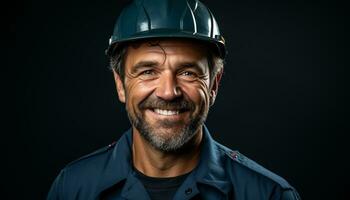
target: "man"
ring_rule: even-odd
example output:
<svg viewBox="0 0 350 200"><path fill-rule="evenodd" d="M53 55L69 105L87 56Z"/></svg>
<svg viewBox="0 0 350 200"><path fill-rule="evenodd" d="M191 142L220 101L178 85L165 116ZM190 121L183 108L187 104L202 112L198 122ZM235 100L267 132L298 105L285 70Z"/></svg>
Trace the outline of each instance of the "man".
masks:
<svg viewBox="0 0 350 200"><path fill-rule="evenodd" d="M204 4L195 0L136 0L123 10L117 22L107 53L110 57L119 100L124 103L132 126L117 142L69 164L60 173L53 184L48 196L49 200L58 199L66 200L77 199L133 199L137 200L148 199L177 199L229 199L248 200L271 199L299 199L297 192L285 180L260 166L239 153L231 150L215 142L204 124L210 106L214 103L223 69L223 60L226 54L225 44L213 15Z"/></svg>

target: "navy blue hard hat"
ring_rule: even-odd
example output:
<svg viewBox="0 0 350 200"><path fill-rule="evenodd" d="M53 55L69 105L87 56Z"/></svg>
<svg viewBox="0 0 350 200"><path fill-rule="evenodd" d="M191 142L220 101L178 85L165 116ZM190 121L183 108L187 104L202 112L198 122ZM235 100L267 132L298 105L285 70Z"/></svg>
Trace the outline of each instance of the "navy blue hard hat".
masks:
<svg viewBox="0 0 350 200"><path fill-rule="evenodd" d="M207 42L212 44L216 47L220 57L224 58L226 54L225 41L219 30L218 25L211 11L201 2L197 0L134 0L123 9L115 25L114 30L109 42L109 46L105 53L110 56L114 54L116 48L121 44L132 41L155 38L187 38Z"/></svg>

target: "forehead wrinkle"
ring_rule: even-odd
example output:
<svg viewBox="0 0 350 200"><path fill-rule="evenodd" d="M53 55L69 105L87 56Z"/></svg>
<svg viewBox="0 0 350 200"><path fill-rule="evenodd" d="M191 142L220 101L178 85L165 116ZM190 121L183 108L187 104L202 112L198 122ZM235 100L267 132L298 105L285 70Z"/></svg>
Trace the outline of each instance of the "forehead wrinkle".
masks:
<svg viewBox="0 0 350 200"><path fill-rule="evenodd" d="M177 52L183 52L184 50L198 52L198 50L203 50L201 49L207 48L205 46L200 44L194 43L190 43L182 41L173 41L169 40L171 41L162 41L155 43L145 43L141 46L145 46L150 49L150 51L158 52L162 52L170 55L177 54Z"/></svg>

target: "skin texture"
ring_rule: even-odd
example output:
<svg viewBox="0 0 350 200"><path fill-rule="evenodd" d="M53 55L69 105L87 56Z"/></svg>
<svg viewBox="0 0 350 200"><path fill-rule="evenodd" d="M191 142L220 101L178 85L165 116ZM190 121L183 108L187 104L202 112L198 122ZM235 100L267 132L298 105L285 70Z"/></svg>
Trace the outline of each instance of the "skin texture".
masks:
<svg viewBox="0 0 350 200"><path fill-rule="evenodd" d="M210 107L214 102L222 72L220 72L210 81L208 62L206 57L207 53L206 46L182 40L163 40L156 42L144 42L136 47L128 46L125 64L125 79L121 80L118 74L114 72L119 100L125 104L133 129L133 161L134 167L146 175L154 177L171 177L181 175L190 172L198 163L202 133L202 127Z"/></svg>

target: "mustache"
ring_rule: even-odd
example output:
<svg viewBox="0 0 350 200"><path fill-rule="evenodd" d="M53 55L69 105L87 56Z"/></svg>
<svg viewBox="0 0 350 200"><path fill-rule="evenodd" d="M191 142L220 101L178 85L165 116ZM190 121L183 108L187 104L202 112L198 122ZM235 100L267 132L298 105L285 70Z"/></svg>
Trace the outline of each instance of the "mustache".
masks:
<svg viewBox="0 0 350 200"><path fill-rule="evenodd" d="M139 108L142 109L155 109L155 108L167 110L178 110L182 111L193 110L195 109L195 104L191 101L187 100L183 97L174 99L170 101L167 101L163 99L154 96L150 96L139 104Z"/></svg>

